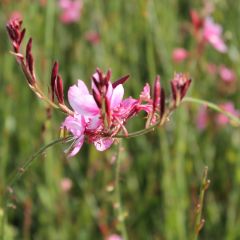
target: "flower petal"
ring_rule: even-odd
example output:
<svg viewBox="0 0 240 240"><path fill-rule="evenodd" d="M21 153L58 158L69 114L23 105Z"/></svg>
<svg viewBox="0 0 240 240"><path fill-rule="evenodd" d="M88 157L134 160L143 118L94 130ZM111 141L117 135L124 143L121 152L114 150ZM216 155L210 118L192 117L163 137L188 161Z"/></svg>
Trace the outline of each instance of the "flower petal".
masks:
<svg viewBox="0 0 240 240"><path fill-rule="evenodd" d="M83 144L84 140L84 135L81 136L83 137L78 138L69 149L65 150L66 154L67 152L67 157L69 158L75 156L80 150Z"/></svg>
<svg viewBox="0 0 240 240"><path fill-rule="evenodd" d="M85 128L85 123L84 118L79 115L76 117L68 116L62 124L63 127L66 127L67 130L71 132L74 136L79 137L83 135Z"/></svg>
<svg viewBox="0 0 240 240"><path fill-rule="evenodd" d="M114 139L110 138L101 138L99 139L95 141L94 140L94 144L97 150L100 151L104 151L110 147L114 141Z"/></svg>
<svg viewBox="0 0 240 240"><path fill-rule="evenodd" d="M99 112L99 110L95 101L92 95L90 95L86 86L83 82L79 80L78 82L78 86L75 85L71 87L70 88L68 92L68 99L71 106L77 113L86 116L93 116L98 114Z"/></svg>
<svg viewBox="0 0 240 240"><path fill-rule="evenodd" d="M124 93L124 89L122 84L119 84L118 86L113 89L113 92L111 98L110 104L110 108L113 109L118 106L121 102L123 98Z"/></svg>

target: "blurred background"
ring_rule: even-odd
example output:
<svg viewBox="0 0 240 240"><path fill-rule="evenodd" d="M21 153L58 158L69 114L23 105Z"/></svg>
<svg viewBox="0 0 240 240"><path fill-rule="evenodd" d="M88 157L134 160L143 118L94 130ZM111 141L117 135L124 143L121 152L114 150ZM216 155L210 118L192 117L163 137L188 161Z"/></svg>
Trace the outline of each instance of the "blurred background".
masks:
<svg viewBox="0 0 240 240"><path fill-rule="evenodd" d="M28 87L21 71L14 57L10 54L11 46L7 35L5 26L8 20L15 17L23 19L23 25L27 30L24 45L29 37L33 37L33 51L37 76L47 94L50 83L51 68L54 61L58 59L65 88L65 97L69 87L81 78L89 85L91 77L97 66L105 71L111 67L113 75L112 80L129 73L131 78L125 85L125 95L137 98L146 82L153 83L156 74L160 74L162 83L169 96L170 92L170 82L175 72L187 72L192 76L193 82L188 96L196 97L214 102L239 117L240 102L239 85L240 45L240 3L235 0L196 1L178 0L110 0L86 1L28 0L0 0L0 6L0 159L0 190L1 196L9 174L43 145L58 137L60 124L66 118L62 113L50 110L47 105L40 101ZM204 166L208 166L211 183L206 195L203 214L206 223L198 239L240 239L240 129L223 116L204 107L187 103L183 103L164 127L144 136L123 141L121 172L121 186L123 206L126 213L126 223L129 239L148 239L161 240L190 239L194 228L194 211L198 198ZM114 211L114 192L111 187L114 183L114 165L115 146L104 152L97 152L93 146L85 144L79 154L71 159L66 159L63 150L68 146L59 144L48 150L43 156L39 157L15 185L8 203L8 220L6 230L6 239L47 239L52 240L83 239L106 239L112 234L120 234L119 227ZM217 32L226 46L225 51L219 51L211 40L204 39L204 48L202 45L203 23L210 15L215 24L219 24ZM129 132L143 128L143 115L128 125ZM2 219L3 209L0 210Z"/></svg>

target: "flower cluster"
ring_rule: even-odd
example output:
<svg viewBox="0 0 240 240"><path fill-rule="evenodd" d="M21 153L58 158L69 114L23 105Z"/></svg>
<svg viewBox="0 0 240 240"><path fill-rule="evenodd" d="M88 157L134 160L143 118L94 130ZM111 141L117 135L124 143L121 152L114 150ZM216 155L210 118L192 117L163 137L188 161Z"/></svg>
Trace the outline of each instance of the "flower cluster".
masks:
<svg viewBox="0 0 240 240"><path fill-rule="evenodd" d="M160 76L156 77L153 87L153 92L151 93L150 85L146 84L142 91L137 99L130 97L123 99L124 91L123 84L128 80L129 75L124 76L112 83L110 70L105 74L99 69L92 75L91 82L91 92L82 80L78 80L77 84L69 88L68 95L68 100L72 110L65 104L63 90L63 82L59 72L59 66L56 61L52 68L51 79L50 83L51 87L51 96L45 95L41 88L35 76L33 63L34 59L32 53L32 39L30 38L27 44L25 57L20 51L21 44L24 36L25 30L21 29L22 22L18 20L14 19L7 24L7 28L13 47L15 55L25 75L30 87L40 98L44 100L54 108L56 108L68 115L62 125L61 130L70 132L73 137L73 142L67 152L68 156L74 156L81 148L84 142L87 141L94 144L97 150L103 151L110 147L121 131L124 137L130 136L126 127L128 120L136 116L141 110L147 114L145 128L143 131L144 134L155 127L163 125L166 121L173 110L179 106L189 87L191 80L187 74L179 73L174 75L171 85L172 94L170 101L165 101L165 92L160 83Z"/></svg>
<svg viewBox="0 0 240 240"><path fill-rule="evenodd" d="M79 151L83 143L87 138L87 141L94 144L97 150L103 151L110 147L121 130L127 138L128 136L128 132L125 126L129 119L137 115L140 111L144 111L147 115L146 128L155 125L162 125L166 120L171 111L177 107L186 93L191 81L186 74L175 74L174 78L171 82L172 92L172 99L169 106L166 109L164 89L160 86L160 77L157 76L154 83L153 92L152 96L151 96L149 84L146 84L138 99L130 97L123 99L124 92L123 83L128 79L128 75L121 78L113 83L110 82L111 74L110 70L104 75L100 69L97 69L93 75L91 81L91 94L83 81L79 80L77 84L71 87L68 92L68 99L70 104L74 111L74 116L68 116L63 123L62 127L67 129L74 136L75 140L73 144L68 151L69 156L73 156Z"/></svg>
<svg viewBox="0 0 240 240"><path fill-rule="evenodd" d="M222 37L222 27L218 24L214 23L213 19L209 16L203 18L194 10L193 9L190 13L191 18L194 29L194 34L198 41L199 41L199 45L202 47L207 43L211 44L216 50L222 53L224 53L227 51L227 47Z"/></svg>

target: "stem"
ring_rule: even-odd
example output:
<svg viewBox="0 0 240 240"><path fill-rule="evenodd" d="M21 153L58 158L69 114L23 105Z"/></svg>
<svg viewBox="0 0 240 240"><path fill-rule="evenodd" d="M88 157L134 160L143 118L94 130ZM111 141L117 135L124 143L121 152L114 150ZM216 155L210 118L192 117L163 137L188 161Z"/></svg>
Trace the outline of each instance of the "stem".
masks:
<svg viewBox="0 0 240 240"><path fill-rule="evenodd" d="M186 97L181 101L184 102L195 103L197 104L204 105L214 110L223 114L231 120L236 126L240 126L240 119L234 115L229 112L224 110L220 107L217 105L213 103L208 101L190 97ZM130 133L127 135L117 134L119 135L114 136L114 138L130 138L140 136L155 130L153 129L164 124L160 121L162 120L158 120L155 124L145 129L137 131ZM168 117L174 109L172 109L165 115Z"/></svg>
<svg viewBox="0 0 240 240"><path fill-rule="evenodd" d="M238 126L240 126L240 119L234 115L229 112L222 109L222 108L215 104L211 102L204 100L194 98L190 97L185 97L183 100L183 102L198 103L196 104L204 105L214 110L223 114L229 118L231 120Z"/></svg>
<svg viewBox="0 0 240 240"><path fill-rule="evenodd" d="M194 231L193 235L192 240L197 240L198 236L199 236L199 232L200 232L205 222L205 221L202 217L203 206L205 193L209 186L211 180L207 179L208 172L208 168L207 165L204 169L204 170L201 187L200 191L199 202L197 205L196 210L196 218L195 222Z"/></svg>
<svg viewBox="0 0 240 240"><path fill-rule="evenodd" d="M16 169L10 176L7 181L7 185L6 183L7 188L4 190L2 200L2 207L3 213L1 221L0 236L0 240L4 240L4 233L5 227L4 229L5 222L7 215L7 203L8 189L12 187L17 180L22 176L31 165L35 159L49 148L54 145L58 143L63 142L67 140L69 140L73 137L65 137L67 138L62 138L54 140L48 144L42 147L25 162L24 163L24 164Z"/></svg>
<svg viewBox="0 0 240 240"><path fill-rule="evenodd" d="M121 144L121 140L118 145L118 148L116 158L116 164L115 181L115 185L116 201L117 219L119 220L120 224L120 228L121 234L124 240L127 240L128 238L128 237L125 224L125 215L122 206L121 198L120 179L120 165L121 161L120 156Z"/></svg>

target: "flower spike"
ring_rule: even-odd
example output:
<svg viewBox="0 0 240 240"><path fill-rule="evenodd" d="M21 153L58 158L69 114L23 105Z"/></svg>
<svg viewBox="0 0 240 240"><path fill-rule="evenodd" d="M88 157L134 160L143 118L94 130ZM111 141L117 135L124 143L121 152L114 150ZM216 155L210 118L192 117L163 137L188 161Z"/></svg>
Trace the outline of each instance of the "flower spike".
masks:
<svg viewBox="0 0 240 240"><path fill-rule="evenodd" d="M187 74L181 73L176 73L174 76L173 80L171 81L171 85L173 101L173 105L176 107L179 105L183 97L185 96L188 89L190 85L191 81L191 80Z"/></svg>

